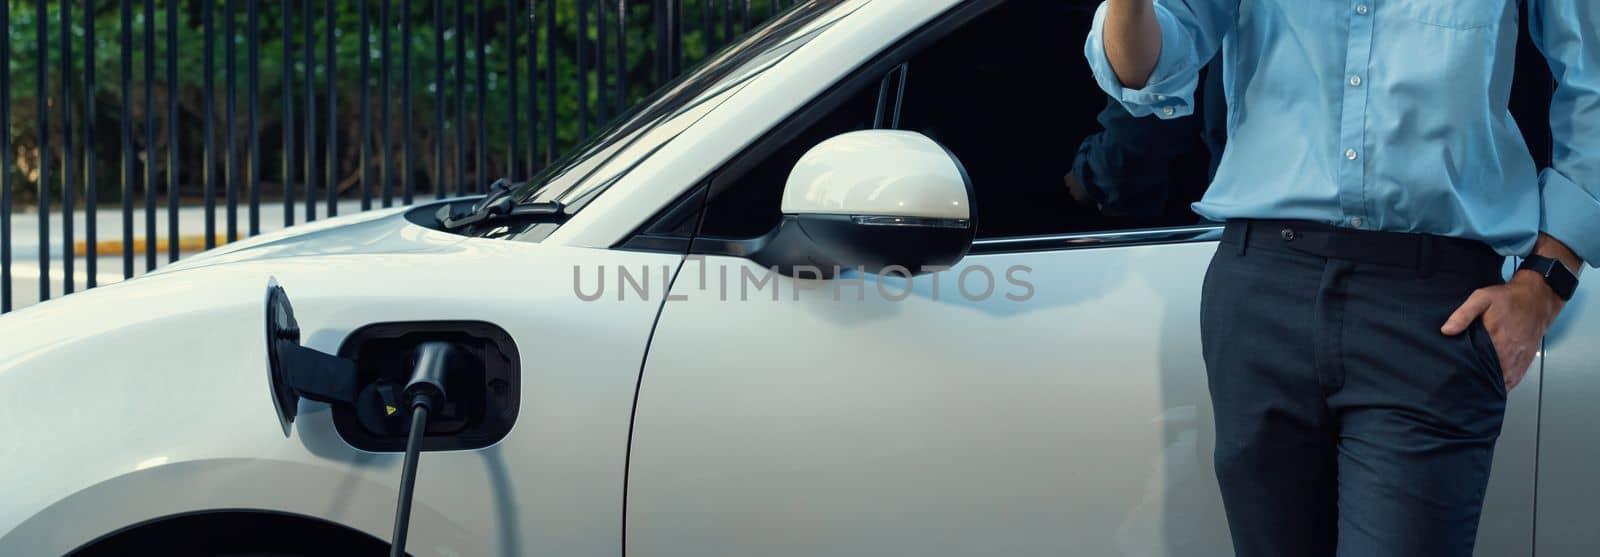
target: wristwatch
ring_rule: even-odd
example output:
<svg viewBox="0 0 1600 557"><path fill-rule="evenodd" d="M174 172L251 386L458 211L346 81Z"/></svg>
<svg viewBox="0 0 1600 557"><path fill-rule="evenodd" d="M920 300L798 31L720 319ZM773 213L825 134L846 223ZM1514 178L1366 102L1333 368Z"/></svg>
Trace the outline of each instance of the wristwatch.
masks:
<svg viewBox="0 0 1600 557"><path fill-rule="evenodd" d="M1579 282L1575 273L1558 260L1536 255L1528 255L1517 270L1531 270L1542 276L1548 285L1558 296L1562 301L1569 301L1573 295Z"/></svg>

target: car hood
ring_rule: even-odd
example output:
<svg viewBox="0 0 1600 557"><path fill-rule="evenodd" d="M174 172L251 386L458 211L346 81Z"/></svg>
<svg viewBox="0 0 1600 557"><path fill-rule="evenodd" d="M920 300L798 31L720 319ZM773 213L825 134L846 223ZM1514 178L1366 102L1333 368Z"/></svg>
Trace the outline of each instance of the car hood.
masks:
<svg viewBox="0 0 1600 557"><path fill-rule="evenodd" d="M419 226L407 218L408 212L433 212L438 206L460 200L448 200L420 206L383 209L323 220L291 227L222 246L184 259L151 274L159 274L230 263L292 257L344 255L425 253L447 249L463 241L466 237Z"/></svg>

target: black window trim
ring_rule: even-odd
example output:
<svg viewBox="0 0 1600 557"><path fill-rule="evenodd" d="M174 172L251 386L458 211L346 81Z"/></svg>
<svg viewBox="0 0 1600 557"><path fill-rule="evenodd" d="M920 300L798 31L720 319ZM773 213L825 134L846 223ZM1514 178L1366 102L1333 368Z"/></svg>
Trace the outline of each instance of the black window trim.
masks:
<svg viewBox="0 0 1600 557"><path fill-rule="evenodd" d="M1202 223L1193 225L1138 229L1124 229L1026 236L991 238L975 240L968 255L975 255L1071 250L1154 245L1212 242L1221 240L1223 224L1218 223Z"/></svg>

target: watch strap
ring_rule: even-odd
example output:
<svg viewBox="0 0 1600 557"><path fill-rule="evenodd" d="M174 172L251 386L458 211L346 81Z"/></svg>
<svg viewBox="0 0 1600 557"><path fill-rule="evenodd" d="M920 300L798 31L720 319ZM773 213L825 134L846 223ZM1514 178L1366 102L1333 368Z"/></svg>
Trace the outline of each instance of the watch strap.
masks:
<svg viewBox="0 0 1600 557"><path fill-rule="evenodd" d="M1523 263L1519 266L1519 270L1532 270L1541 276L1562 301L1569 301L1577 289L1578 283L1577 276L1559 260L1536 255L1530 255L1524 259Z"/></svg>

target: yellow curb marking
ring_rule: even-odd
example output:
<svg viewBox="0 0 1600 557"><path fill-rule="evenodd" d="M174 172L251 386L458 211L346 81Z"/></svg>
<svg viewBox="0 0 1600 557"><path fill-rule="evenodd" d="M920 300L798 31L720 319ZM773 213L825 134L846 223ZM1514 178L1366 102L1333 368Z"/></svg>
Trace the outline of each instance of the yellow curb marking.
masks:
<svg viewBox="0 0 1600 557"><path fill-rule="evenodd" d="M178 236L178 243L179 251L186 252L194 252L206 249L204 234ZM123 249L123 240L106 240L93 243L97 255L114 255L121 254ZM136 254L144 254L147 246L146 238L134 238L131 243L132 252ZM74 244L74 256L87 256L89 244L85 241L79 241ZM155 243L158 252L168 249L168 238L157 237ZM227 243L226 234L217 234L214 239L214 245L219 246Z"/></svg>

